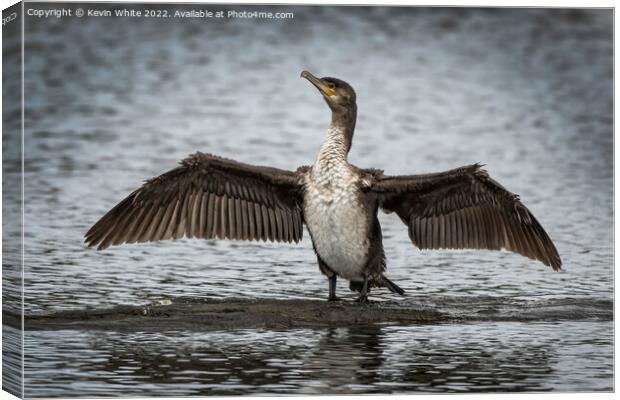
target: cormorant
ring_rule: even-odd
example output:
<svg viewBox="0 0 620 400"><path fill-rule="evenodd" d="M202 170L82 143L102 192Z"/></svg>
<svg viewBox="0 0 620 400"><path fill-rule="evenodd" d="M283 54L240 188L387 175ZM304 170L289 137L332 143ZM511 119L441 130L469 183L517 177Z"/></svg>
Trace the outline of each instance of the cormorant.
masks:
<svg viewBox="0 0 620 400"><path fill-rule="evenodd" d="M101 250L111 245L181 238L225 239L300 242L304 223L309 231L320 270L329 280L329 300L336 300L336 280L338 276L350 281L350 289L360 291L359 301L364 302L371 287L384 287L401 294L405 292L384 275L386 267L378 210L396 213L407 227L410 239L419 249L506 249L540 261L556 270L561 270L561 259L553 243L543 228L518 197L490 177L480 164L469 165L444 172L420 175L390 176L377 169L361 169L347 162L357 117L356 94L348 83L332 77L318 78L304 70L301 75L317 88L332 111L331 123L314 165L301 167L294 171L251 165L199 152L181 161L179 166L146 182L103 216L85 235L86 243Z"/></svg>

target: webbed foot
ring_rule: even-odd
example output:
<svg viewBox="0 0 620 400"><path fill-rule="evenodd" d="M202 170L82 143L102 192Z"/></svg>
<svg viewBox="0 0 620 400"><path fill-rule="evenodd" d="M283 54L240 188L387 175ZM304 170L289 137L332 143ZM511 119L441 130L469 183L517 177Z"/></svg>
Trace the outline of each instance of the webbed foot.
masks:
<svg viewBox="0 0 620 400"><path fill-rule="evenodd" d="M360 295L356 300L357 303L363 304L368 303L368 291L369 293L368 286L368 278L369 277L365 276Z"/></svg>
<svg viewBox="0 0 620 400"><path fill-rule="evenodd" d="M361 304L365 304L369 302L368 296L366 295L361 295L354 301Z"/></svg>

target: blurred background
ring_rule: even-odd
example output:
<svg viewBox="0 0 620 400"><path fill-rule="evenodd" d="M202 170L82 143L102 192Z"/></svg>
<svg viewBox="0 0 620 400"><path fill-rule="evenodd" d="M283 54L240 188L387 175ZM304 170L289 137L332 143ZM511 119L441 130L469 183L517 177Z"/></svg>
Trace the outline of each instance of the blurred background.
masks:
<svg viewBox="0 0 620 400"><path fill-rule="evenodd" d="M188 240L123 246L100 252L84 247L83 235L98 218L147 179L173 168L179 160L198 150L246 162L290 169L313 163L330 119L329 109L308 82L298 77L302 70L347 80L357 91L359 120L349 160L360 167L377 167L392 175L434 172L476 162L484 163L491 176L521 197L555 242L565 264L558 274L534 261L506 252L458 251L419 251L409 241L406 228L394 215L381 215L389 276L412 297L466 306L486 299L567 300L574 307L612 307L613 291L613 41L612 10L280 6L162 5L87 5L83 9L230 10L294 12L293 19L63 18L25 18L25 311L40 314L66 309L98 309L120 304L146 304L164 299L250 297L325 299L328 282L319 272L308 234L300 245ZM368 331L249 331L239 335L244 345L230 347L228 335L173 331L154 335L78 332L27 332L27 396L116 393L131 394L350 393L431 391L612 390L612 321L572 321L530 324L512 322L459 326L373 328ZM189 367L149 357L178 349L177 340L189 347ZM241 352L257 362L255 375L241 377L232 358ZM334 379L334 362L357 356L362 360L337 367L342 371L366 371L353 379ZM212 359L224 358L217 380L209 372ZM371 294L376 301L400 299L379 289ZM356 295L341 283L339 293L351 299ZM60 8L62 4L36 4L37 9ZM190 348L209 342L208 351ZM503 376L507 364L517 369ZM270 343L268 353L258 343Z"/></svg>

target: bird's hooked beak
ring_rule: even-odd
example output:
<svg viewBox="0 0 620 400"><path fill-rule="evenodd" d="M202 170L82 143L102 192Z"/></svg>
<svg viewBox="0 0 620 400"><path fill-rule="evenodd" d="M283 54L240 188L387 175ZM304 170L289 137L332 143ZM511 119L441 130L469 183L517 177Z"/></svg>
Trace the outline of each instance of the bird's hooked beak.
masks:
<svg viewBox="0 0 620 400"><path fill-rule="evenodd" d="M305 70L301 72L301 77L306 79L312 83L324 96L329 97L336 95L336 91L332 88L331 88L320 79L316 77L309 72Z"/></svg>

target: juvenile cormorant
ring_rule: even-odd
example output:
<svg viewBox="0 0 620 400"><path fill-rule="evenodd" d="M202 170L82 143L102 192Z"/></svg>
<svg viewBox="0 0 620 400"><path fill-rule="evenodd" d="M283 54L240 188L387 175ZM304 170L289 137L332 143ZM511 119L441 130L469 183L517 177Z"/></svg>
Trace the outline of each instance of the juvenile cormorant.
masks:
<svg viewBox="0 0 620 400"><path fill-rule="evenodd" d="M357 168L347 161L356 122L356 94L350 85L339 79L327 77L320 79L304 70L301 75L318 89L332 112L331 123L314 165L300 167L295 172L268 167L255 166L199 152L181 161L180 166L147 181L102 217L85 235L85 241L100 250L112 245L189 237L292 242L301 241L304 223L310 234L320 270L329 279L329 300L336 300L336 280L338 276L350 281L350 289L360 291L359 301L366 301L370 287L384 287L401 294L405 292L384 275L386 267L378 209L388 213L395 212L407 226L410 239L419 249L506 249L540 261L558 271L561 267L561 259L552 241L536 219L515 195L496 182L476 163L444 172L423 175L389 176L379 170Z"/></svg>

